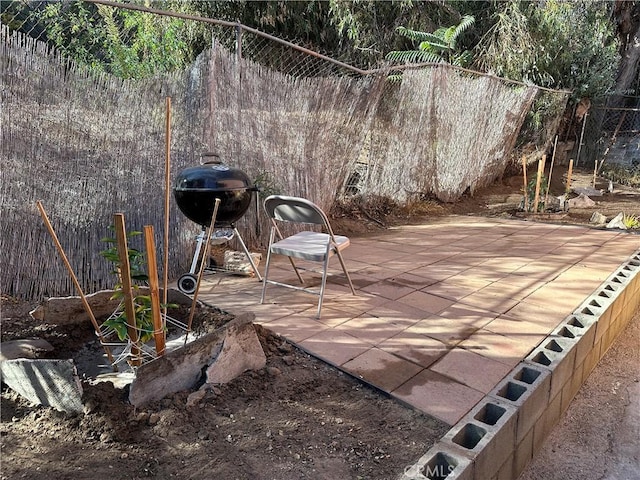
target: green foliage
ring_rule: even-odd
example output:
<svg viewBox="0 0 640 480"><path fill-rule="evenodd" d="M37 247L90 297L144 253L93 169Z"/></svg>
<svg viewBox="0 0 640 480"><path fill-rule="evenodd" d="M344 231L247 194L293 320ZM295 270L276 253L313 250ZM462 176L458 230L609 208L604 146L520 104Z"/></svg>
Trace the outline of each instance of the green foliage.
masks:
<svg viewBox="0 0 640 480"><path fill-rule="evenodd" d="M154 330L152 311L152 304L151 295L141 294L141 285L133 283L132 288L135 322L140 342L145 343L152 339ZM113 273L117 275L119 280L114 287L114 293L111 299L124 300L124 294L121 276L122 266L118 252L116 238L106 237L101 240L111 246L100 252L101 256L114 264ZM128 255L130 266L130 276L133 281L142 283L148 281L148 275L144 272L145 262L145 254L139 250L132 248L128 248ZM120 309L104 323L105 327L113 328L121 342L129 338L128 325L126 313L123 309ZM126 234L129 239L141 235L141 231L131 231ZM167 307L172 307L175 305L163 305ZM110 230L115 229L111 225Z"/></svg>
<svg viewBox="0 0 640 480"><path fill-rule="evenodd" d="M614 85L616 70L619 62L618 43L615 33L615 24L610 20L613 4L608 2L566 1L552 0L541 3L511 0L506 2L495 2L492 24L474 50L476 58L474 68L514 80L524 81L551 88L572 90L575 98L600 96Z"/></svg>
<svg viewBox="0 0 640 480"><path fill-rule="evenodd" d="M549 134L547 125L552 124L552 120L562 115L567 105L567 98L557 94L553 94L542 91L539 92L526 116L518 138L518 147L530 143L537 145L543 145Z"/></svg>
<svg viewBox="0 0 640 480"><path fill-rule="evenodd" d="M617 183L629 186L636 188L640 188L640 165L631 166L633 165L624 166L626 165L612 164L605 162L600 174L605 178Z"/></svg>
<svg viewBox="0 0 640 480"><path fill-rule="evenodd" d="M537 180L537 177L530 179L527 185L527 193L528 205L525 206L525 211L531 212L534 210L535 196L535 192ZM548 181L544 173L541 177L540 185L540 189L538 199L538 211L535 213L543 212L546 207L545 202L545 198L548 192L547 187Z"/></svg>
<svg viewBox="0 0 640 480"><path fill-rule="evenodd" d="M396 29L397 33L415 42L419 42L418 48L413 50L391 51L386 55L386 59L396 63L418 63L422 62L447 63L459 66L465 66L469 64L472 58L471 52L467 50L459 50L457 44L459 37L474 24L475 20L472 16L464 16L459 24L448 27L442 27L431 33L413 30L401 26Z"/></svg>
<svg viewBox="0 0 640 480"><path fill-rule="evenodd" d="M623 214L623 220L622 218L623 223L627 229L636 229L640 228L640 220L637 215L629 214Z"/></svg>
<svg viewBox="0 0 640 480"><path fill-rule="evenodd" d="M48 43L66 57L97 71L105 71L122 78L142 78L161 72L173 71L191 63L208 42L208 28L203 24L170 17L147 14L143 12L120 9L79 1L66 2L35 2L27 7L21 2L3 2L3 22L19 25L19 29ZM187 13L194 13L190 8L190 3L175 1L154 2L153 7Z"/></svg>
<svg viewBox="0 0 640 480"><path fill-rule="evenodd" d="M143 282L149 280L145 272L145 256L143 252L137 249L128 247L128 255L130 267L130 275L133 280ZM117 246L117 240L112 237L105 237L100 240L110 247L100 252L101 256L114 264L114 269L112 272L120 277L121 269L121 264ZM128 240L139 236L143 233L139 231L129 231L127 235ZM116 287L122 289L121 281L116 284ZM110 225L109 229L114 232L114 227Z"/></svg>
<svg viewBox="0 0 640 480"><path fill-rule="evenodd" d="M270 172L266 171L259 171L255 178L254 183L259 189L263 198L265 198L271 195L278 195L282 193L282 188L278 181L274 177Z"/></svg>
<svg viewBox="0 0 640 480"><path fill-rule="evenodd" d="M395 30L398 25L404 25L410 29L424 28L435 29L437 25L458 21L460 16L456 10L451 8L444 2L427 2L411 0L393 0L389 1L369 0L329 0L331 25L335 28L342 39L341 47L351 51L351 56L363 58L369 65L378 64L384 57L384 52L395 50L406 49L407 45L406 38L398 36Z"/></svg>

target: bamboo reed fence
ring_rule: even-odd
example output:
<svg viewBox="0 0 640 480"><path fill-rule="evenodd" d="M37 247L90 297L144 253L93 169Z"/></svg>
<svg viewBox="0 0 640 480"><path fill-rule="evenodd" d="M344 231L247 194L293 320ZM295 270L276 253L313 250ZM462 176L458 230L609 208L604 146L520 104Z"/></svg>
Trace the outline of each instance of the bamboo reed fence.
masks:
<svg viewBox="0 0 640 480"><path fill-rule="evenodd" d="M216 25L216 32L227 30L228 37L217 39L185 71L158 74L145 80L124 80L74 64L41 41L2 25L0 32L0 70L2 138L0 160L2 292L30 299L73 293L73 286L39 217L35 203L40 200L47 210L83 289L90 292L113 286L111 267L100 255L115 212L124 213L129 231L149 225L162 232L164 224L165 126L167 97L171 98L171 177L184 168L198 163L203 152L215 151L225 163L245 171L268 193L306 196L328 211L336 200L349 193L390 197L399 202L426 195L450 202L500 177L513 157L515 141L532 103L544 95L559 106L566 104L567 92L553 92L443 65L406 66L401 83L388 82L389 66L366 72L337 63L246 28L242 36L243 56L232 48L238 38L237 27ZM171 200L168 245L158 244L158 259L168 253L168 276L173 279L188 270L199 228L183 216ZM245 241L254 249L264 244L267 222L254 206L237 224ZM266 50L282 52L278 63Z"/></svg>

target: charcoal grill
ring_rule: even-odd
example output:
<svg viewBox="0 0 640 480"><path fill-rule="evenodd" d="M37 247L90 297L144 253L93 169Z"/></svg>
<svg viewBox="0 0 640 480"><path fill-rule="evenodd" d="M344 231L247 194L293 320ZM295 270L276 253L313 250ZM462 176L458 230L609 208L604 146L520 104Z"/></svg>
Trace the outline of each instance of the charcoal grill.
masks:
<svg viewBox="0 0 640 480"><path fill-rule="evenodd" d="M186 168L177 175L173 190L175 200L181 212L190 220L201 226L201 231L196 238L196 247L190 270L178 279L177 286L182 292L190 294L195 292L197 281L195 273L198 269L202 247L207 237L206 233L212 219L216 199L220 199L214 227L210 240L212 244L221 244L237 238L258 279L263 280L235 224L247 211L251 204L254 193L258 190L242 170L225 165L216 154L204 154L202 164Z"/></svg>

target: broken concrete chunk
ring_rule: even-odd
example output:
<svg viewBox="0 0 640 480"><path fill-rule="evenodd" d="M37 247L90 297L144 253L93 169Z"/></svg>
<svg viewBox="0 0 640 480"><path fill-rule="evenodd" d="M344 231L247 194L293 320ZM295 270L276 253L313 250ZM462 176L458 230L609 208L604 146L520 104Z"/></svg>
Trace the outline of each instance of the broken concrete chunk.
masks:
<svg viewBox="0 0 640 480"><path fill-rule="evenodd" d="M70 296L68 297L52 297L43 300L30 314L33 318L47 323L61 325L75 325L91 321L80 296ZM120 302L117 298L113 300L114 290L102 290L85 296L87 302L93 314L96 319L109 316L116 310ZM167 289L168 302L190 305L192 300L177 289ZM145 288L141 288L141 293L145 294L149 291ZM163 297L163 292L161 288L159 296Z"/></svg>
<svg viewBox="0 0 640 480"><path fill-rule="evenodd" d="M585 194L583 195L591 197L603 196L603 191L590 187L576 187L572 189L572 191L579 195Z"/></svg>
<svg viewBox="0 0 640 480"><path fill-rule="evenodd" d="M35 319L58 325L68 325L79 324L90 321L89 315L86 311L80 296L70 296L68 297L52 297L44 300L29 314ZM109 290L102 290L86 296L85 298L96 318L110 315L116 309L119 304L119 300L111 300L115 291Z"/></svg>
<svg viewBox="0 0 640 480"><path fill-rule="evenodd" d="M606 228L610 229L614 229L616 228L626 230L627 228L624 222L624 214L621 212L609 222L606 226Z"/></svg>
<svg viewBox="0 0 640 480"><path fill-rule="evenodd" d="M607 221L606 216L598 212L594 212L591 217L589 223L591 224L600 225L604 225Z"/></svg>
<svg viewBox="0 0 640 480"><path fill-rule="evenodd" d="M0 363L0 370L2 374L2 381L10 388L31 402L35 404L53 407L57 410L72 413L79 413L83 411L82 397L83 391L73 360L42 359L40 360L24 359L7 360Z"/></svg>
<svg viewBox="0 0 640 480"><path fill-rule="evenodd" d="M266 359L253 325L254 314L243 314L220 328L160 357L139 367L136 371L136 376L130 387L129 400L134 406L140 406L152 401L158 400L176 392L193 388L202 378L204 369L213 373L207 374L208 378L215 378L216 383L222 383L236 377L247 369L264 367ZM223 365L222 369L231 369L224 373L214 366L220 361Z"/></svg>
<svg viewBox="0 0 640 480"><path fill-rule="evenodd" d="M576 208L590 208L595 206L597 204L593 200L583 193L581 193L578 197L568 200L569 209Z"/></svg>
<svg viewBox="0 0 640 480"><path fill-rule="evenodd" d="M17 359L22 358L33 359L37 358L40 354L53 351L54 347L50 343L43 339L39 339L25 339L13 340L0 343L0 361Z"/></svg>
<svg viewBox="0 0 640 480"><path fill-rule="evenodd" d="M235 325L229 328L226 335L222 349L216 359L207 370L207 383L214 384L222 384L227 383L248 370L258 370L263 368L266 364L266 357L259 340L256 334L254 325L251 323L242 325Z"/></svg>

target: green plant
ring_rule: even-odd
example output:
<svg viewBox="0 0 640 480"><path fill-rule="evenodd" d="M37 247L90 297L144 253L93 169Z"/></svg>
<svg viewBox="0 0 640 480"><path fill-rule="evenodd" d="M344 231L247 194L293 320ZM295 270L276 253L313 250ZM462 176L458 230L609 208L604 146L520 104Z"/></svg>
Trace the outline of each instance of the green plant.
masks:
<svg viewBox="0 0 640 480"><path fill-rule="evenodd" d="M546 207L545 202L545 198L547 194L547 186L548 182L546 176L542 174L540 182L540 189L538 197L538 212L544 211ZM536 178L532 178L527 185L527 191L528 205L524 206L526 211L533 211L534 208L536 184L537 180Z"/></svg>
<svg viewBox="0 0 640 480"><path fill-rule="evenodd" d="M396 29L397 33L415 42L419 42L418 48L413 50L391 51L386 55L386 59L394 62L413 63L431 62L436 63L449 63L458 66L465 66L469 64L472 58L471 52L467 50L459 50L457 43L458 38L476 21L473 16L465 15L458 25L438 28L435 32L431 33L414 30L401 26Z"/></svg>
<svg viewBox="0 0 640 480"><path fill-rule="evenodd" d="M266 171L260 171L255 175L254 185L259 188L262 197L265 198L271 195L277 195L282 193L282 189L277 181L270 172Z"/></svg>
<svg viewBox="0 0 640 480"><path fill-rule="evenodd" d="M623 220L622 218L623 223L627 229L635 229L640 228L640 219L637 215L629 214L623 214Z"/></svg>
<svg viewBox="0 0 640 480"><path fill-rule="evenodd" d="M153 338L154 327L153 322L151 296L147 294L141 294L141 284L148 280L148 276L144 270L145 256L143 252L134 248L128 248L128 255L130 267L130 276L133 281L139 283L132 283L132 293L136 328L138 332L138 339L141 343L145 343ZM122 267L117 247L117 239L110 237L106 237L101 240L111 246L100 252L101 256L114 264L113 273L117 275L118 281L114 287L114 293L111 298L122 301L124 297L122 278ZM127 316L124 309L120 308L109 319L104 322L104 326L112 328L122 342L129 337ZM127 237L131 238L141 235L141 231L132 231L127 233ZM113 225L109 229L114 230Z"/></svg>

